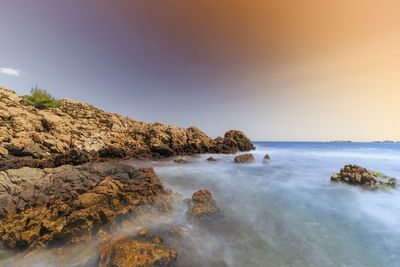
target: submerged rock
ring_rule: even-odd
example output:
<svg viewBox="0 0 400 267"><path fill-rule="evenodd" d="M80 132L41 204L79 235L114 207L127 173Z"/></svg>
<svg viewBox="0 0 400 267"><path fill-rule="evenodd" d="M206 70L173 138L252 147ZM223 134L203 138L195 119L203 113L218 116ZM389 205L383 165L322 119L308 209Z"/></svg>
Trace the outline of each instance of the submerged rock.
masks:
<svg viewBox="0 0 400 267"><path fill-rule="evenodd" d="M379 172L375 171L368 170L364 168L357 165L346 165L339 171L341 172L331 175L331 181L349 183L349 184L360 185L365 187L371 190L380 189L384 189L395 188L397 183L396 179L392 177L389 177Z"/></svg>
<svg viewBox="0 0 400 267"><path fill-rule="evenodd" d="M217 159L213 157L209 157L208 159L207 157L207 161L219 161Z"/></svg>
<svg viewBox="0 0 400 267"><path fill-rule="evenodd" d="M255 159L253 154L241 154L243 155L236 156L234 160L236 164L237 163L250 163L255 162Z"/></svg>
<svg viewBox="0 0 400 267"><path fill-rule="evenodd" d="M190 202L189 203L190 207L189 208L188 213L193 220L201 222L207 221L210 219L220 217L222 214L217 206L215 201L210 191L208 190L201 190L194 193Z"/></svg>
<svg viewBox="0 0 400 267"><path fill-rule="evenodd" d="M113 222L115 218L134 213L139 214L149 206L153 206L163 211L167 211L170 207L164 200L168 195L159 179L151 168L139 169L119 163L97 163L73 167L69 165L51 169L38 169L24 168L0 173L0 183L3 188L0 192L0 200L2 211L0 219L0 236L5 245L11 248L25 248L42 247L51 241L58 240L76 242L90 238L95 235L98 228L102 225Z"/></svg>
<svg viewBox="0 0 400 267"><path fill-rule="evenodd" d="M175 159L174 162L179 163L187 163L189 162L183 159Z"/></svg>
<svg viewBox="0 0 400 267"><path fill-rule="evenodd" d="M141 266L174 266L177 258L177 254L176 251L166 246L163 241L158 235L149 233L148 229L142 229L136 236L132 237L127 236L114 239L107 239L102 242L100 246L100 256L99 267L118 266L122 267Z"/></svg>
<svg viewBox="0 0 400 267"><path fill-rule="evenodd" d="M176 155L206 153L235 153L239 151L247 151L255 148L248 137L241 131L233 130L226 132L224 137L219 137L214 140L195 127L190 127L186 129L174 126L170 126L160 123L144 123L113 113L109 113L88 104L67 99L61 100L61 107L41 110L23 104L22 98L13 91L0 87L0 170L15 169L23 167L42 168L56 167L67 164L77 165L90 162L131 158L141 159L150 158L160 158Z"/></svg>
<svg viewBox="0 0 400 267"><path fill-rule="evenodd" d="M266 154L263 159L264 164L265 163L269 163L270 161L270 156L267 154Z"/></svg>

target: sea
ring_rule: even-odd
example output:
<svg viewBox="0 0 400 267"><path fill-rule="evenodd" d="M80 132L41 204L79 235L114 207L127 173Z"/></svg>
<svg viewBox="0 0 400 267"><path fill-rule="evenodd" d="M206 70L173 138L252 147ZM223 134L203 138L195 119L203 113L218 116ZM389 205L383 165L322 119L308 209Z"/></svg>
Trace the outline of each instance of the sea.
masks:
<svg viewBox="0 0 400 267"><path fill-rule="evenodd" d="M182 194L184 198L190 198L195 191L208 188L212 193L218 206L222 210L224 217L208 225L198 225L190 220L184 203L179 203L172 219L159 215L142 221L143 226L156 228L160 225L178 225L182 230L183 237L176 241L170 241L170 245L178 252L177 266L361 266L400 266L400 190L369 191L360 187L330 181L331 175L339 171L345 164L357 164L369 170L375 170L394 177L400 177L400 143L316 142L254 142L256 150L249 152L254 154L256 162L247 164L234 164L234 155L207 154L196 156L178 157L185 159L187 163L177 163L172 160L153 162L140 162L129 160L125 163L140 167L152 166L166 188ZM57 254L41 250L17 253L6 251L0 251L0 266L95 266L98 257L97 242L86 244L80 250L70 250ZM140 227L136 226L132 228L122 226L117 230L125 233L139 231ZM266 153L272 159L265 163L263 159ZM206 161L211 156L219 161Z"/></svg>

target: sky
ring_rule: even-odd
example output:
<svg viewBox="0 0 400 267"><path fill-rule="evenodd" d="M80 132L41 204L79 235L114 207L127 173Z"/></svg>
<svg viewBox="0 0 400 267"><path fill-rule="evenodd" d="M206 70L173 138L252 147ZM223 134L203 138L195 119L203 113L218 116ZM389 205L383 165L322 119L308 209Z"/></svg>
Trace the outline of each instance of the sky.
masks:
<svg viewBox="0 0 400 267"><path fill-rule="evenodd" d="M241 129L253 140L280 141L317 141L340 140L368 141L379 140L400 140L400 125L397 121L400 110L400 3L396 0L211 0L59 0L0 0L0 85L26 95L35 84L46 89L58 98L67 98L90 103L109 112L116 112L140 121L153 122L157 121L183 127L196 126L212 137L222 136L227 129Z"/></svg>

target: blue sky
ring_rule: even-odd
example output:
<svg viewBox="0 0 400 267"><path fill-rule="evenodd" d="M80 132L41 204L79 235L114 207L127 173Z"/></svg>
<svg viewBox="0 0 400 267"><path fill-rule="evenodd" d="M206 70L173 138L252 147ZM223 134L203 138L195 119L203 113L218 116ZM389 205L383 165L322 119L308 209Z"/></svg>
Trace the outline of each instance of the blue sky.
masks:
<svg viewBox="0 0 400 267"><path fill-rule="evenodd" d="M0 33L3 38L0 44L0 85L24 94L29 93L31 87L37 85L48 90L56 97L84 101L111 112L117 112L141 121L153 122L158 121L183 127L195 125L214 138L229 129L242 129L254 140L330 140L341 139L366 140L399 139L400 126L392 122L397 120L400 82L398 72L400 59L399 20L396 11L399 4L388 0L380 4L371 0L331 1L297 0L288 5L279 2L255 0L250 2L242 0L200 1L167 0L163 1L119 0L75 0L65 1L37 0L33 1L3 0L0 4Z"/></svg>

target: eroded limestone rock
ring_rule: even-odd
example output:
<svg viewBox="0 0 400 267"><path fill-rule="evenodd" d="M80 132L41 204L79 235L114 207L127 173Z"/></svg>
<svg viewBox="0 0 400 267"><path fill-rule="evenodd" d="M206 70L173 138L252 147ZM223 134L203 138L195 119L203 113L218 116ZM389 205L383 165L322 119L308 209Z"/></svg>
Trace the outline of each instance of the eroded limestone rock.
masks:
<svg viewBox="0 0 400 267"><path fill-rule="evenodd" d="M101 226L113 222L118 217L122 218L126 215L143 213L149 206L153 206L162 211L167 211L170 207L166 200L171 192L166 192L161 182L154 172L152 168L137 169L133 167L119 163L96 163L79 166L64 166L53 169L38 169L24 168L0 173L0 179L3 190L0 191L0 202L3 209L0 221L0 236L5 245L11 248L25 248L42 247L52 241L58 240L76 242L89 239L96 234L97 229Z"/></svg>
<svg viewBox="0 0 400 267"><path fill-rule="evenodd" d="M195 127L190 127L186 129L175 126L170 126L160 123L149 123L141 122L113 113L109 113L82 102L65 99L61 101L61 107L41 110L23 104L22 98L13 91L0 87L0 170L25 167L40 168L47 168L59 166L66 164L79 165L87 162L102 161L109 161L127 158L134 158L138 159L166 157L176 155L203 153L233 153L255 149L248 137L241 131L233 130L226 132L224 137L219 137L214 140Z"/></svg>

